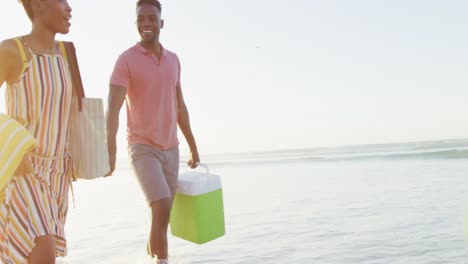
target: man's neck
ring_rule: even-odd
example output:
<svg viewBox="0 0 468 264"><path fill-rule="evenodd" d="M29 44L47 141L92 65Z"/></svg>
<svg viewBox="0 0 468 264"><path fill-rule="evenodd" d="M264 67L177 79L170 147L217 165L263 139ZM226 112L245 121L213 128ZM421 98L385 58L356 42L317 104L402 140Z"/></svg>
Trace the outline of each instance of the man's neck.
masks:
<svg viewBox="0 0 468 264"><path fill-rule="evenodd" d="M160 58L162 53L161 44L160 46L159 40L154 40L156 41L148 42L140 41L140 44L146 49L152 52L158 58Z"/></svg>

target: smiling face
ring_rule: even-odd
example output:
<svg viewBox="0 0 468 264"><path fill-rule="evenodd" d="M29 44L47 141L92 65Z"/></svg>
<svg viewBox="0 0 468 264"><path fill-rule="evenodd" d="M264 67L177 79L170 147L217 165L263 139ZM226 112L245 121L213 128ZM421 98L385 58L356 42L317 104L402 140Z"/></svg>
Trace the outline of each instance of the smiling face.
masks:
<svg viewBox="0 0 468 264"><path fill-rule="evenodd" d="M161 12L155 6L148 4L143 4L137 8L137 20L136 24L137 24L138 31L141 37L141 41L145 43L151 43L155 42L159 40L160 29L163 29L164 22L161 18Z"/></svg>
<svg viewBox="0 0 468 264"><path fill-rule="evenodd" d="M67 0L32 0L31 6L33 13L32 19L34 23L39 23L43 25L50 30L55 33L67 34L69 31L71 25L70 21L71 17L71 12L72 10Z"/></svg>

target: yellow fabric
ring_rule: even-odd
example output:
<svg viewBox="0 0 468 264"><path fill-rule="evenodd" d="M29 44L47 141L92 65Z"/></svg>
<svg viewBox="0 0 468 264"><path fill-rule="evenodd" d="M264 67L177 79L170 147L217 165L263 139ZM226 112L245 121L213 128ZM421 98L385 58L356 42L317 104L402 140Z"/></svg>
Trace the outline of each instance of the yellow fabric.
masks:
<svg viewBox="0 0 468 264"><path fill-rule="evenodd" d="M62 55L65 59L65 60L67 59L67 55L65 47L63 42L61 41L57 42L59 43Z"/></svg>
<svg viewBox="0 0 468 264"><path fill-rule="evenodd" d="M4 197L3 190L8 183L15 174L23 174L31 170L28 159L23 160L24 156L35 148L37 143L35 138L31 135L27 129L10 117L8 115L0 114L0 203Z"/></svg>
<svg viewBox="0 0 468 264"><path fill-rule="evenodd" d="M20 39L19 38L15 38L15 40L18 46L20 52L21 58L23 61L23 66L21 72L22 74L26 70L28 62L27 59L24 49L24 47Z"/></svg>

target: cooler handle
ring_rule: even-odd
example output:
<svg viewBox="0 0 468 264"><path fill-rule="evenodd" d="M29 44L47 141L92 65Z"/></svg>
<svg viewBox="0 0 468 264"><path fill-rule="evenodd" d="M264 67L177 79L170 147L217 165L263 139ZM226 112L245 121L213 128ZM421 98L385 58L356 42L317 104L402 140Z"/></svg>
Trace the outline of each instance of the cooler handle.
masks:
<svg viewBox="0 0 468 264"><path fill-rule="evenodd" d="M205 163L203 163L199 162L198 165L198 167L201 167L205 169L207 174L210 174L210 171L208 165Z"/></svg>

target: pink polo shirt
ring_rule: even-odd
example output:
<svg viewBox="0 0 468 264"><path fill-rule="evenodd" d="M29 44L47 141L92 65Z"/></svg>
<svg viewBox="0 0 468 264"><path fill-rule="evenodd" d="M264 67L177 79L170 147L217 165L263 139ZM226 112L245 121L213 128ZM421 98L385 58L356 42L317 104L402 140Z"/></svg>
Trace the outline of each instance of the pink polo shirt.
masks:
<svg viewBox="0 0 468 264"><path fill-rule="evenodd" d="M181 69L179 60L176 54L167 50L162 47L162 53L160 61L151 51L147 50L138 43L124 52L118 59L111 77L110 84L127 88L126 102L127 112L127 136L129 144L144 144L165 150L178 146L177 131L177 96L176 87L180 82L180 73Z"/></svg>

